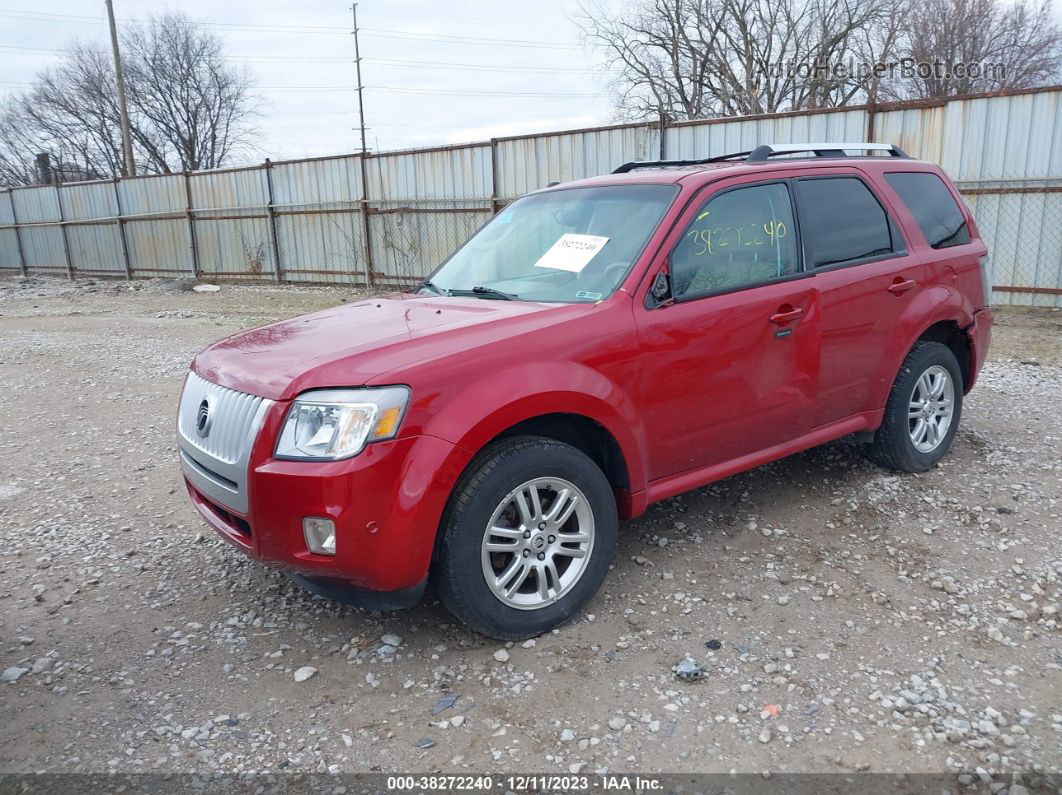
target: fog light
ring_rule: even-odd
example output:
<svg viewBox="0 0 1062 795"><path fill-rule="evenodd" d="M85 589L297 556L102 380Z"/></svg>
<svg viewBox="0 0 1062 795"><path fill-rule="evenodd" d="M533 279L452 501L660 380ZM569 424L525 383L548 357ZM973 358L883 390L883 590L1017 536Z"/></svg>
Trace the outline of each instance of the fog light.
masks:
<svg viewBox="0 0 1062 795"><path fill-rule="evenodd" d="M335 526L333 520L315 517L304 517L302 521L304 536L308 549L312 552L324 555L336 555L336 545Z"/></svg>

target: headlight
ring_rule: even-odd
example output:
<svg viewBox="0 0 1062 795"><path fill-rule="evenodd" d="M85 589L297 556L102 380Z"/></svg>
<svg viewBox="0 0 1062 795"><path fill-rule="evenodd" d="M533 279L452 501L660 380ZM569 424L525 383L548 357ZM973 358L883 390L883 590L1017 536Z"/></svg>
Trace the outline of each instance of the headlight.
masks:
<svg viewBox="0 0 1062 795"><path fill-rule="evenodd" d="M312 390L299 395L291 406L276 445L275 454L276 458L331 460L347 458L358 454L367 443L390 438L396 434L409 398L409 388L402 386L341 390Z"/></svg>

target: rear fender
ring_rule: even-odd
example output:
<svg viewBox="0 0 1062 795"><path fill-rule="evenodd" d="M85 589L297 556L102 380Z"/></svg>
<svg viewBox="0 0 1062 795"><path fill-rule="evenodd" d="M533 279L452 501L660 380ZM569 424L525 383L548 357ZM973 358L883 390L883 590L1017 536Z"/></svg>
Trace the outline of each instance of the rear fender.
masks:
<svg viewBox="0 0 1062 795"><path fill-rule="evenodd" d="M948 286L938 285L921 290L913 298L897 321L891 328L884 348L886 352L873 379L868 410L879 410L883 409L900 368L909 351L925 331L938 322L953 321L963 330L973 323L973 306L959 291Z"/></svg>

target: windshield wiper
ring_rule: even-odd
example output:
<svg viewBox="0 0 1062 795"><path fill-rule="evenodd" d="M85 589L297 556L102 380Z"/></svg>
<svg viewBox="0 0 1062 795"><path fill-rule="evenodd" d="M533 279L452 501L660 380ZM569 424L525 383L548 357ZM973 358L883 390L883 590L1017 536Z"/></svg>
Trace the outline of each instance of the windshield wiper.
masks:
<svg viewBox="0 0 1062 795"><path fill-rule="evenodd" d="M422 289L427 289L432 291L439 295L449 295L449 291L443 290L429 280L425 279L419 283L414 287L414 291Z"/></svg>
<svg viewBox="0 0 1062 795"><path fill-rule="evenodd" d="M516 294L508 293L486 286L474 286L472 289L472 293L479 295L488 295L504 299L505 300L512 300L518 297Z"/></svg>
<svg viewBox="0 0 1062 795"><path fill-rule="evenodd" d="M475 286L468 290L453 289L447 292L450 295L463 296L485 296L497 299L506 300L513 300L518 298L518 294L508 293L486 286Z"/></svg>

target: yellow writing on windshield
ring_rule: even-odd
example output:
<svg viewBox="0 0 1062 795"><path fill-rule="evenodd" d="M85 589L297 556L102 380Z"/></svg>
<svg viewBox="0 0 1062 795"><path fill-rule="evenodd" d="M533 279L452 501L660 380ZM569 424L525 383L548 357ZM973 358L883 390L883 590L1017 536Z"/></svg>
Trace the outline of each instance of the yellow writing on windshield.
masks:
<svg viewBox="0 0 1062 795"><path fill-rule="evenodd" d="M737 226L713 227L689 230L685 235L700 247L692 252L693 256L711 255L726 250L732 251L739 248L761 246L773 246L787 235L787 225L776 218L761 224L757 223Z"/></svg>

